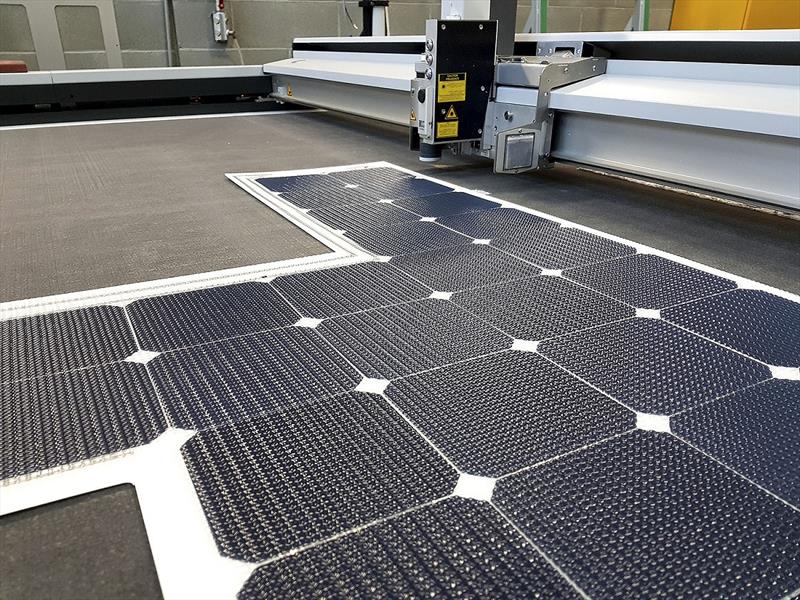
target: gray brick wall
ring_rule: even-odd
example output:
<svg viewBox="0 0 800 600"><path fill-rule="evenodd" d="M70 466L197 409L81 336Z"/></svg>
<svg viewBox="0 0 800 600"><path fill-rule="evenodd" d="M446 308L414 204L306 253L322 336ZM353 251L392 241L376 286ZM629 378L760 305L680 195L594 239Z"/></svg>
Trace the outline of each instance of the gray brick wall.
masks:
<svg viewBox="0 0 800 600"><path fill-rule="evenodd" d="M230 27L236 30L236 36L223 45L213 40L210 15L214 8L214 0L172 0L174 59L182 65L257 64L289 57L292 38L304 36L357 36L361 25L361 13L356 0L249 0L225 0ZM167 66L168 60L162 0L113 0L124 67ZM598 31L623 29L631 16L635 0L549 0L548 31ZM68 7L58 15L68 68L96 68L105 66L99 23L90 9L83 7ZM0 58L19 58L27 61L30 68L38 68L24 12L19 6L0 4ZM440 0L392 0L390 7L391 34L418 34L423 32L425 19L439 16ZM651 29L668 29L673 0L651 0ZM531 9L531 0L519 0L517 29L521 30ZM353 29L351 18L359 29Z"/></svg>

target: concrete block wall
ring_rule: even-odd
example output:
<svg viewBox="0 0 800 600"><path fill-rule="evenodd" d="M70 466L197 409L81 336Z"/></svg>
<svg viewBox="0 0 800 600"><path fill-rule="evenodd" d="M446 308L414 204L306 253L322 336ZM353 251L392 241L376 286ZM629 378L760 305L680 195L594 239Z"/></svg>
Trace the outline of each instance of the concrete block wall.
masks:
<svg viewBox="0 0 800 600"><path fill-rule="evenodd" d="M213 41L210 16L215 6L214 0L170 0L174 64L185 66L206 65L257 64L290 57L292 38L306 36L343 36L358 35L361 25L361 11L354 0L225 0L230 29L236 30L236 36L223 44ZM113 0L123 65L127 67L151 67L168 66L168 54L163 0ZM554 32L619 30L624 28L632 14L635 0L549 0L548 30ZM68 68L101 68L107 66L96 8L69 6L56 9ZM0 4L0 59L13 58L25 60L31 69L39 68L23 7L12 4ZM423 33L425 19L439 17L440 0L391 0L390 13L391 34L398 35ZM668 29L673 0L651 0L651 29ZM521 30L531 10L531 0L519 0L517 31Z"/></svg>

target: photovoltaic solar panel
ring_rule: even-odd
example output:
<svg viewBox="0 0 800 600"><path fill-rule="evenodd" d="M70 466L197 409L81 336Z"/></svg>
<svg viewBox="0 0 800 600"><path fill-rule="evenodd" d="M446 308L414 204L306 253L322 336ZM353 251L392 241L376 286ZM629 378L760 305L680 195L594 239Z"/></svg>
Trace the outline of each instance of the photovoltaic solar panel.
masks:
<svg viewBox="0 0 800 600"><path fill-rule="evenodd" d="M317 328L365 377L389 379L508 348L513 344L511 339L448 301L438 300L426 300L382 308L326 320Z"/></svg>
<svg viewBox="0 0 800 600"><path fill-rule="evenodd" d="M637 254L598 264L566 270L564 276L639 308L658 309L712 295L736 287L736 282L651 254Z"/></svg>
<svg viewBox="0 0 800 600"><path fill-rule="evenodd" d="M354 389L361 378L315 331L307 328L290 327L269 332L240 337L163 354L152 360L149 366L171 424L182 429L200 429L282 409L293 404L304 402Z"/></svg>
<svg viewBox="0 0 800 600"><path fill-rule="evenodd" d="M543 342L538 348L541 353L634 410L654 414L672 414L767 379L771 376L768 368L739 354L659 320L637 318L613 323Z"/></svg>
<svg viewBox="0 0 800 600"><path fill-rule="evenodd" d="M420 197L412 197L396 200L394 204L424 217L435 217L495 209L500 207L500 204L463 192L449 192Z"/></svg>
<svg viewBox="0 0 800 600"><path fill-rule="evenodd" d="M415 176L405 172L389 167L379 167L375 168L346 170L333 172L331 176L344 184L371 187L385 187L396 183L410 180L415 178Z"/></svg>
<svg viewBox="0 0 800 600"><path fill-rule="evenodd" d="M786 597L800 588L800 513L668 434L637 430L498 482L492 500L591 598L725 598Z"/></svg>
<svg viewBox="0 0 800 600"><path fill-rule="evenodd" d="M301 317L269 284L261 282L247 282L241 284L211 288L139 300L126 306L142 349L160 351L190 346L212 341L273 329L294 323Z"/></svg>
<svg viewBox="0 0 800 600"><path fill-rule="evenodd" d="M450 498L385 521L365 529L264 566L255 571L238 595L239 600L257 600L269 598L309 597L330 598L346 596L352 598L425 598L448 597L481 598L521 597L530 598L579 598L578 594L536 550L531 546L488 504L462 498Z"/></svg>
<svg viewBox="0 0 800 600"><path fill-rule="evenodd" d="M782 498L800 509L800 393L800 381L778 380L774 379L745 389L671 418L671 430L677 435L724 464Z"/></svg>
<svg viewBox="0 0 800 600"><path fill-rule="evenodd" d="M428 297L432 291L414 279L386 263L369 262L333 269L315 271L284 276L275 279L272 284L298 311L303 317L316 318L325 318Z"/></svg>
<svg viewBox="0 0 800 600"><path fill-rule="evenodd" d="M347 231L346 236L353 240L366 250L377 255L392 256L421 252L432 249L445 248L470 243L470 239L431 222L411 222L379 227L374 227L367 225Z"/></svg>
<svg viewBox="0 0 800 600"><path fill-rule="evenodd" d="M566 333L634 316L635 309L559 277L540 276L534 278L503 283L455 294L452 299L455 303L495 326L514 338L530 340L541 340Z"/></svg>
<svg viewBox="0 0 800 600"><path fill-rule="evenodd" d="M489 246L471 244L396 257L391 260L390 264L419 280L434 290L452 292L511 280L528 278L538 275L541 271L536 267L519 260Z"/></svg>
<svg viewBox="0 0 800 600"><path fill-rule="evenodd" d="M521 236L532 236L537 237L545 232L559 227L559 223L513 208L499 208L494 210L443 217L436 220L438 223L473 238L499 240Z"/></svg>
<svg viewBox="0 0 800 600"><path fill-rule="evenodd" d="M305 175L298 175L261 178L257 179L258 183L271 191L278 193L283 193L306 189L314 187L334 186L343 187L338 180L328 175L320 174L307 174Z"/></svg>
<svg viewBox="0 0 800 600"><path fill-rule="evenodd" d="M327 207L376 202L377 200L373 195L369 194L358 188L347 187L345 183L329 175L302 175L302 176L261 179L256 181L272 191L280 193L280 197L299 208L306 209L319 209Z"/></svg>
<svg viewBox="0 0 800 600"><path fill-rule="evenodd" d="M343 171L334 173L333 176L344 183L357 186L359 191L376 199L394 199L423 196L454 191L451 187L447 186L424 179L416 178L397 171L390 173L383 169L363 169L365 170Z"/></svg>
<svg viewBox="0 0 800 600"><path fill-rule="evenodd" d="M420 217L414 213L403 209L393 204L375 202L368 204L363 204L335 206L311 210L310 216L335 229L341 230L362 229L369 227L379 227L398 223L418 221Z"/></svg>
<svg viewBox="0 0 800 600"><path fill-rule="evenodd" d="M89 308L12 320L0 321L0 383L121 360L138 351L123 308L112 306L99 306Z"/></svg>
<svg viewBox="0 0 800 600"><path fill-rule="evenodd" d="M450 494L458 475L380 396L352 393L292 407L269 415L198 433L183 446L183 455L220 551L224 556L247 561L260 561Z"/></svg>
<svg viewBox="0 0 800 600"><path fill-rule="evenodd" d="M509 351L456 364L395 380L386 390L387 397L439 448L465 473L489 477L499 477L633 428L635 424L634 413L564 371L538 355L526 352Z"/></svg>
<svg viewBox="0 0 800 600"><path fill-rule="evenodd" d="M739 289L671 308L662 312L663 318L692 331L772 365L790 367L800 367L800 304L762 291Z"/></svg>
<svg viewBox="0 0 800 600"><path fill-rule="evenodd" d="M538 235L522 235L511 238L493 240L492 244L518 257L531 262L545 269L565 269L576 266L600 262L635 253L635 248L579 229L563 227L556 229L546 229Z"/></svg>
<svg viewBox="0 0 800 600"><path fill-rule="evenodd" d="M115 363L0 385L0 480L90 459L147 443L157 437L166 427L163 414L144 366L130 363Z"/></svg>

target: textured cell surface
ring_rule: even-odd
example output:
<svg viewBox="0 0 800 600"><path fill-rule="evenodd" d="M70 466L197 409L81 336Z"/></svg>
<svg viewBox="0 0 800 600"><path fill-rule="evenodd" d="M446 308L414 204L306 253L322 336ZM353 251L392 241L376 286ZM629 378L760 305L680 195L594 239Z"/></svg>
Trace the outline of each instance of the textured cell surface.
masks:
<svg viewBox="0 0 800 600"><path fill-rule="evenodd" d="M740 289L665 310L662 315L665 319L772 365L791 367L800 367L800 304L762 291Z"/></svg>
<svg viewBox="0 0 800 600"><path fill-rule="evenodd" d="M636 310L630 307L559 277L541 276L535 278L504 283L455 294L451 299L457 304L489 322L514 338L531 340L539 340L633 316Z"/></svg>
<svg viewBox="0 0 800 600"><path fill-rule="evenodd" d="M396 513L449 494L456 484L457 474L380 396L351 393L288 408L277 413L198 433L183 446L182 452L220 552L225 556L248 561L258 561Z"/></svg>
<svg viewBox="0 0 800 600"><path fill-rule="evenodd" d="M0 321L0 383L122 360L138 350L123 308L112 306L99 306L71 311L12 320Z"/></svg>
<svg viewBox="0 0 800 600"><path fill-rule="evenodd" d="M252 575L238 595L239 600L256 600L268 598L428 598L435 597L493 598L510 597L541 598L578 598L576 591L488 504L462 498L451 498L407 513L260 568Z"/></svg>
<svg viewBox="0 0 800 600"><path fill-rule="evenodd" d="M453 292L480 286L536 276L541 272L537 267L521 261L487 245L470 244L392 258L390 264L402 270L437 291Z"/></svg>
<svg viewBox="0 0 800 600"><path fill-rule="evenodd" d="M378 199L396 199L410 197L417 197L454 191L449 187L424 179L420 179L403 172L384 167L380 168L337 172L332 175L344 183L358 186L358 191Z"/></svg>
<svg viewBox="0 0 800 600"><path fill-rule="evenodd" d="M494 245L512 254L546 269L565 269L579 265L595 263L635 253L635 248L576 228L563 227L558 229L548 229L537 235L524 235L492 241Z"/></svg>
<svg viewBox="0 0 800 600"><path fill-rule="evenodd" d="M420 197L414 197L396 200L395 205L414 212L422 217L436 217L496 209L500 204L463 192L449 192Z"/></svg>
<svg viewBox="0 0 800 600"><path fill-rule="evenodd" d="M8 478L82 461L147 443L166 429L164 417L144 366L130 363L117 363L0 385L0 479Z"/></svg>
<svg viewBox="0 0 800 600"><path fill-rule="evenodd" d="M374 167L376 168L357 169L338 171L333 172L332 176L341 182L350 185L356 185L362 187L385 187L396 183L414 179L415 176L391 167Z"/></svg>
<svg viewBox="0 0 800 600"><path fill-rule="evenodd" d="M359 204L340 206L336 206L310 211L309 215L335 229L348 231L353 230L363 230L397 223L418 221L420 216L388 203L373 202L369 204Z"/></svg>
<svg viewBox="0 0 800 600"><path fill-rule="evenodd" d="M387 395L461 471L475 475L498 477L633 428L636 422L632 412L535 354L525 352L509 351L394 380L386 391Z"/></svg>
<svg viewBox="0 0 800 600"><path fill-rule="evenodd" d="M637 318L610 324L544 342L539 347L540 352L636 411L654 414L671 414L694 406L769 378L771 373L768 368L736 353L659 320Z"/></svg>
<svg viewBox="0 0 800 600"><path fill-rule="evenodd" d="M444 217L437 219L438 223L474 238L498 240L542 235L546 231L558 229L559 223L513 208L499 208L494 210Z"/></svg>
<svg viewBox="0 0 800 600"><path fill-rule="evenodd" d="M318 328L331 343L367 377L389 379L511 347L511 339L449 302L441 300L425 300L416 302L392 306L326 320Z"/></svg>
<svg viewBox="0 0 800 600"><path fill-rule="evenodd" d="M329 186L338 188L342 188L341 182L328 175L320 174L303 175L285 176L262 178L256 180L259 184L273 192L280 193L290 192L301 189Z"/></svg>
<svg viewBox="0 0 800 600"><path fill-rule="evenodd" d="M658 309L736 288L736 282L654 255L646 254L638 254L590 266L571 269L565 272L564 276L639 308Z"/></svg>
<svg viewBox="0 0 800 600"><path fill-rule="evenodd" d="M800 381L770 380L673 417L670 422L671 430L676 434L733 469L794 505L800 507L800 424Z"/></svg>
<svg viewBox="0 0 800 600"><path fill-rule="evenodd" d="M269 284L261 282L248 282L240 284L206 289L149 298L131 303L127 309L142 349L160 351L190 346L203 343L277 328L295 323L300 316Z"/></svg>
<svg viewBox="0 0 800 600"><path fill-rule="evenodd" d="M443 248L472 243L470 239L431 222L407 222L387 226L354 230L348 231L345 235L370 252L377 255L392 256L421 252L432 249Z"/></svg>
<svg viewBox="0 0 800 600"><path fill-rule="evenodd" d="M329 175L305 175L256 180L262 185L273 191L279 192L282 199L302 209L319 209L329 207L376 202L376 198L357 188L346 187L345 183Z"/></svg>
<svg viewBox="0 0 800 600"><path fill-rule="evenodd" d="M492 499L590 598L783 598L800 587L800 514L669 434L636 431L500 481Z"/></svg>
<svg viewBox="0 0 800 600"><path fill-rule="evenodd" d="M432 291L422 284L386 263L369 262L332 269L321 270L279 277L272 283L299 312L303 317L320 318L335 316L428 297Z"/></svg>
<svg viewBox="0 0 800 600"><path fill-rule="evenodd" d="M285 329L242 337L163 354L151 361L149 366L171 424L184 429L199 429L281 409L287 406L351 390L357 385L361 378L313 329L290 327Z"/></svg>

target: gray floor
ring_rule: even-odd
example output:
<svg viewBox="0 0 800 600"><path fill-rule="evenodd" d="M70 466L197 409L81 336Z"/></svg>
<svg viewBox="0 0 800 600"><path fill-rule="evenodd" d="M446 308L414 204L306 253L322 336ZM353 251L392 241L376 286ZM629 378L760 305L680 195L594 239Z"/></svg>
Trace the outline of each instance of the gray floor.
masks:
<svg viewBox="0 0 800 600"><path fill-rule="evenodd" d="M800 222L562 167L544 173L515 176L493 176L489 161L448 159L438 166L422 165L407 148L405 129L329 113L308 112L296 114L78 126L0 132L0 263L4 272L0 301L30 298L242 266L324 252L324 247L228 182L223 173L317 167L385 160L493 194L562 217L671 252L784 289L800 293Z"/></svg>
<svg viewBox="0 0 800 600"><path fill-rule="evenodd" d="M162 597L135 490L132 485L121 485L2 517L0 524L0 600L61 600L156 599Z"/></svg>

